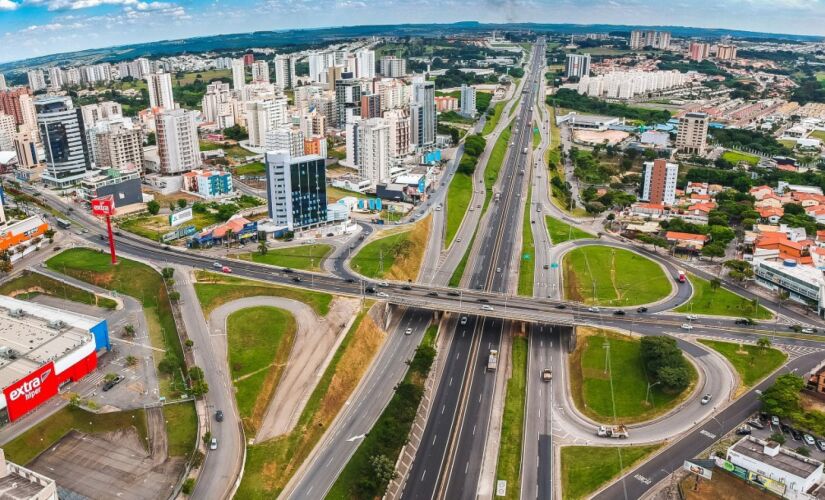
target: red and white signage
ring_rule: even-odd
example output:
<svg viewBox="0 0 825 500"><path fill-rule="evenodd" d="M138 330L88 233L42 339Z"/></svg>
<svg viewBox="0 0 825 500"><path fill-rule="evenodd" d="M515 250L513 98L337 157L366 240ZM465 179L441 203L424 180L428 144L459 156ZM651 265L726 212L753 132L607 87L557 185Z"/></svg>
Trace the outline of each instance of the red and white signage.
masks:
<svg viewBox="0 0 825 500"><path fill-rule="evenodd" d="M115 210L114 198L111 194L103 197L97 198L91 200L91 206L93 215L100 216L114 216Z"/></svg>
<svg viewBox="0 0 825 500"><path fill-rule="evenodd" d="M8 411L9 420L13 421L27 413L58 393L58 379L53 362L49 362L24 378L5 388L3 392L5 397Z"/></svg>

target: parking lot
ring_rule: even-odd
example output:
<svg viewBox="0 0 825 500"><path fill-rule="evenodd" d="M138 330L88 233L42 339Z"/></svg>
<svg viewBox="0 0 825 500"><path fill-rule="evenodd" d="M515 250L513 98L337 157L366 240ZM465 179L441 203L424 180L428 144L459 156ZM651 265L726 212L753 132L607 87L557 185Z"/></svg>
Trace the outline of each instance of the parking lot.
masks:
<svg viewBox="0 0 825 500"><path fill-rule="evenodd" d="M772 424L770 416L763 414L758 414L754 417L764 428L760 429L755 426L752 418L746 424L751 430L753 436L767 441L773 433L781 433L785 438L785 443L781 445L788 450L795 450L800 447L808 448L810 454L810 458L825 462L825 438L818 436L812 436L816 442L812 445L808 444L804 441L804 432L793 428L789 425L781 421L779 426Z"/></svg>

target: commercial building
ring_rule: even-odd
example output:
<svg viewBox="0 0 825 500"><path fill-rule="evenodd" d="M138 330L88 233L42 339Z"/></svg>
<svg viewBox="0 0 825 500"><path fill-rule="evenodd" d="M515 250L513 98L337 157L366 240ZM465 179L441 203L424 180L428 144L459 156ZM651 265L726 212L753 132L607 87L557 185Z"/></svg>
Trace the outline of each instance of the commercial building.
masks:
<svg viewBox="0 0 825 500"><path fill-rule="evenodd" d="M462 83L460 98L460 113L464 116L473 118L477 115L476 102L476 89L473 87Z"/></svg>
<svg viewBox="0 0 825 500"><path fill-rule="evenodd" d="M727 61L733 60L737 58L737 46L730 44L718 44L716 52L716 60Z"/></svg>
<svg viewBox="0 0 825 500"><path fill-rule="evenodd" d="M162 72L150 74L146 78L149 95L150 108L161 108L164 110L171 110L175 109L175 104L173 94L171 79L171 74Z"/></svg>
<svg viewBox="0 0 825 500"><path fill-rule="evenodd" d="M231 67L232 73L233 89L238 90L242 90L246 84L245 75L245 67L243 59L233 59Z"/></svg>
<svg viewBox="0 0 825 500"><path fill-rule="evenodd" d="M88 176L81 181L76 192L79 197L87 201L109 195L113 196L115 207L118 208L143 202L141 187L141 178L140 171L138 167L124 170L110 169Z"/></svg>
<svg viewBox="0 0 825 500"><path fill-rule="evenodd" d="M669 48L671 37L671 33L666 31L640 30L633 30L630 36L629 45L631 49L636 50L648 47L666 50Z"/></svg>
<svg viewBox="0 0 825 500"><path fill-rule="evenodd" d="M698 62L708 58L710 53L710 46L708 43L700 42L691 42L689 47L688 54L688 59Z"/></svg>
<svg viewBox="0 0 825 500"><path fill-rule="evenodd" d="M422 149L434 146L436 138L437 122L435 102L435 91L434 82L427 81L419 77L413 81L411 102L410 106L411 126L411 142L417 149Z"/></svg>
<svg viewBox="0 0 825 500"><path fill-rule="evenodd" d="M12 500L58 500L57 486L54 480L43 475L6 460L4 451L0 448L0 496Z"/></svg>
<svg viewBox="0 0 825 500"><path fill-rule="evenodd" d="M94 163L96 168L104 168L125 169L130 165L141 168L143 164L143 143L144 137L142 128L133 124L131 118L121 118L116 120L99 121L95 126L88 130L88 140Z"/></svg>
<svg viewBox="0 0 825 500"><path fill-rule="evenodd" d="M678 174L678 164L668 162L664 159L657 159L645 163L644 177L642 183L642 193L640 200L655 204L673 205L675 201L675 193Z"/></svg>
<svg viewBox="0 0 825 500"><path fill-rule="evenodd" d="M35 101L40 136L44 144L46 169L41 177L47 184L58 188L62 188L73 185L80 181L90 168L89 153L81 113L79 109L74 108L70 97L44 97Z"/></svg>
<svg viewBox="0 0 825 500"><path fill-rule="evenodd" d="M0 228L0 251L10 250L21 245L25 245L35 238L43 236L48 229L49 231L49 225L38 214Z"/></svg>
<svg viewBox="0 0 825 500"><path fill-rule="evenodd" d="M767 260L756 259L754 263L754 270L757 284L775 291L784 291L788 293L791 300L813 307L821 317L825 311L825 277L823 271L810 266L798 265L796 261L789 259L779 262Z"/></svg>
<svg viewBox="0 0 825 500"><path fill-rule="evenodd" d="M173 175L191 170L200 166L200 149L195 118L196 112L180 109L176 109L171 111L166 111L156 116L156 134L161 173L165 175Z"/></svg>
<svg viewBox="0 0 825 500"><path fill-rule="evenodd" d="M208 199L225 196L231 194L234 190L231 172L226 172L214 170L193 170L182 175L183 187L185 191L191 192Z"/></svg>
<svg viewBox="0 0 825 500"><path fill-rule="evenodd" d="M693 112L689 112L679 118L679 122L676 141L676 148L680 153L698 155L705 154L709 119L708 115L704 113Z"/></svg>
<svg viewBox="0 0 825 500"><path fill-rule="evenodd" d="M274 223L291 231L314 226L326 222L327 218L326 175L324 158L318 155L307 155L293 158L288 152L280 151L266 153L268 213Z"/></svg>
<svg viewBox="0 0 825 500"><path fill-rule="evenodd" d="M294 88L297 83L297 79L295 70L296 58L285 55L277 55L274 60L275 68L275 80L276 84L281 90Z"/></svg>
<svg viewBox="0 0 825 500"><path fill-rule="evenodd" d="M617 126L621 124L622 120L616 117L592 115L580 115L575 112L571 112L566 115L556 117L556 124L568 123L573 129L581 129L603 131L607 130L612 126Z"/></svg>
<svg viewBox="0 0 825 500"><path fill-rule="evenodd" d="M565 75L568 78L580 78L589 75L590 69L591 58L590 54L566 54Z"/></svg>
<svg viewBox="0 0 825 500"><path fill-rule="evenodd" d="M389 78L400 78L406 76L406 61L405 59L392 56L383 56L380 61L380 74Z"/></svg>
<svg viewBox="0 0 825 500"><path fill-rule="evenodd" d="M717 465L744 479L785 498L815 498L811 494L821 480L823 472L823 463L819 461L782 448L780 444L772 441L767 441L746 435L727 450L726 459L721 465L717 458Z"/></svg>
<svg viewBox="0 0 825 500"><path fill-rule="evenodd" d="M15 421L57 395L59 388L69 383L78 381L97 367L97 351L103 348L110 349L107 321L43 305L20 300L0 295L0 385L3 389L3 394L0 398L0 420Z"/></svg>

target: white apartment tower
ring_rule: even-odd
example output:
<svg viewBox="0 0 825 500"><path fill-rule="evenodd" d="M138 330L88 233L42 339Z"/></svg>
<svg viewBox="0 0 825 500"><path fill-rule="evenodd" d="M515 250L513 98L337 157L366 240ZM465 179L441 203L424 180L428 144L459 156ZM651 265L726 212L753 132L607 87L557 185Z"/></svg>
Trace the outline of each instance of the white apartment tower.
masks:
<svg viewBox="0 0 825 500"><path fill-rule="evenodd" d="M412 95L410 108L411 122L411 143L417 148L422 149L435 145L437 124L434 83L419 77L413 81Z"/></svg>
<svg viewBox="0 0 825 500"><path fill-rule="evenodd" d="M253 147L262 147L266 146L266 139L268 131L281 127L287 124L287 101L285 97L280 97L275 99L269 99L252 101L245 103L245 112L247 128L249 135L249 144Z"/></svg>
<svg viewBox="0 0 825 500"><path fill-rule="evenodd" d="M476 89L473 87L462 83L460 98L460 111L462 115L473 118L475 117L477 112L476 107Z"/></svg>
<svg viewBox="0 0 825 500"><path fill-rule="evenodd" d="M160 159L160 169L162 174L172 175L196 169L200 166L200 150L195 117L197 113L182 109L176 109L169 111L164 111L155 117L158 150Z"/></svg>
<svg viewBox="0 0 825 500"><path fill-rule="evenodd" d="M14 138L17 132L16 120L13 115L8 115L0 112L0 151L10 151L14 150Z"/></svg>
<svg viewBox="0 0 825 500"><path fill-rule="evenodd" d="M276 56L274 61L275 67L275 83L281 90L290 89L296 86L297 81L295 69L296 58L281 54Z"/></svg>
<svg viewBox="0 0 825 500"><path fill-rule="evenodd" d="M280 127L266 132L266 151L288 151L293 158L304 155L304 135L301 130L288 127Z"/></svg>
<svg viewBox="0 0 825 500"><path fill-rule="evenodd" d="M27 71L28 84L30 88L35 92L46 89L47 87L45 75L42 69L35 69Z"/></svg>
<svg viewBox="0 0 825 500"><path fill-rule="evenodd" d="M238 59L233 59L231 67L232 72L233 90L242 90L246 84L245 75L245 67L243 57Z"/></svg>
<svg viewBox="0 0 825 500"><path fill-rule="evenodd" d="M390 156L394 158L399 158L410 154L410 135L411 121L409 112L405 109L392 109L383 114L389 128Z"/></svg>
<svg viewBox="0 0 825 500"><path fill-rule="evenodd" d="M360 160L358 165L360 177L370 180L375 184L389 180L390 162L390 129L386 121L382 118L372 118L360 121L359 140L359 150Z"/></svg>
<svg viewBox="0 0 825 500"><path fill-rule="evenodd" d="M356 58L356 78L373 79L375 76L375 52L372 50L364 49L357 52L355 56Z"/></svg>
<svg viewBox="0 0 825 500"><path fill-rule="evenodd" d="M143 132L140 126L135 126L130 118L123 118L107 121L101 121L89 130L89 140L90 148L93 154L96 168L112 168L124 171L129 164L142 170L143 164Z"/></svg>
<svg viewBox="0 0 825 500"><path fill-rule="evenodd" d="M565 74L567 78L581 78L590 74L590 68L591 58L590 54L567 54L566 57Z"/></svg>
<svg viewBox="0 0 825 500"><path fill-rule="evenodd" d="M150 108L161 108L164 110L171 110L175 109L171 78L171 74L161 72L147 75L147 85L149 94Z"/></svg>
<svg viewBox="0 0 825 500"><path fill-rule="evenodd" d="M252 78L252 82L268 83L270 82L269 67L268 63L263 60L256 60L251 64Z"/></svg>
<svg viewBox="0 0 825 500"><path fill-rule="evenodd" d="M405 59L400 58L393 56L383 56L380 61L380 71L381 75L390 78L398 78L406 76L406 63Z"/></svg>

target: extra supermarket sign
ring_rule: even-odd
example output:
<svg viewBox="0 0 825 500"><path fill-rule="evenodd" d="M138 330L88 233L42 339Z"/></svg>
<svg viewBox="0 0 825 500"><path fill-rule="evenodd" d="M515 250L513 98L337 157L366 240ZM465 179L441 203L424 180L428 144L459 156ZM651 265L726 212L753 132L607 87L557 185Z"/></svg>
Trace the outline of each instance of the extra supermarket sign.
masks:
<svg viewBox="0 0 825 500"><path fill-rule="evenodd" d="M3 392L6 400L9 419L13 421L29 412L58 393L58 381L53 362L49 362L22 379L5 388Z"/></svg>

